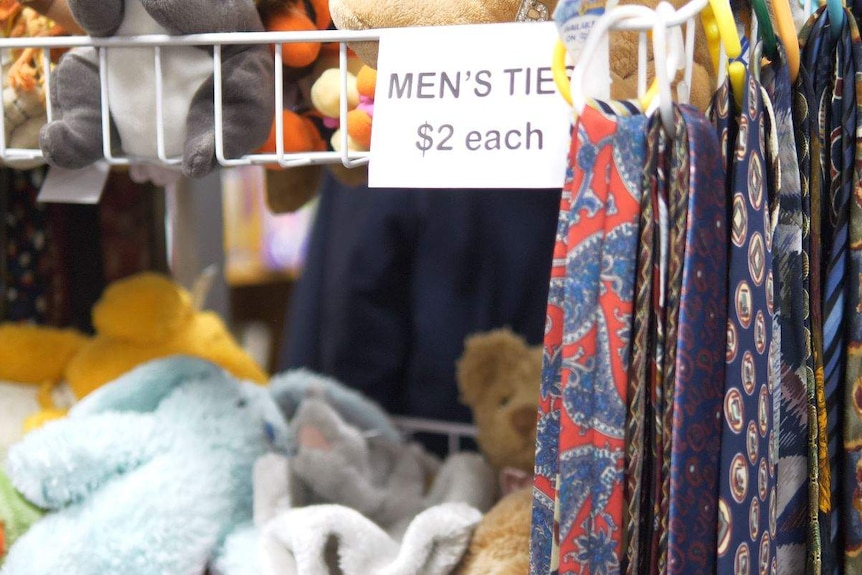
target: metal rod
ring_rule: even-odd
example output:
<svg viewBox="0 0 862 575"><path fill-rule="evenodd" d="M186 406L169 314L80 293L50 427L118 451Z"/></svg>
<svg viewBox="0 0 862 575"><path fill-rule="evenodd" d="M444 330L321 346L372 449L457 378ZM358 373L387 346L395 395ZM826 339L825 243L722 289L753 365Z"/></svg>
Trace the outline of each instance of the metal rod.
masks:
<svg viewBox="0 0 862 575"><path fill-rule="evenodd" d="M155 46L154 51L155 81L155 94L157 133L156 131L157 145L157 154L159 159L163 162L167 163L168 159L166 156L164 126L163 78L162 71L161 46Z"/></svg>
<svg viewBox="0 0 862 575"><path fill-rule="evenodd" d="M275 141L277 161L283 167L288 167L285 165L284 146L284 115L283 111L284 107L283 80L283 63L282 44L275 44L274 74L275 88L275 108L274 112L275 124Z"/></svg>
<svg viewBox="0 0 862 575"><path fill-rule="evenodd" d="M223 116L222 55L222 49L221 45L215 45L213 53L214 73L214 101L216 158L224 165L228 165L224 153Z"/></svg>
<svg viewBox="0 0 862 575"><path fill-rule="evenodd" d="M48 123L53 121L51 90L51 53L49 48L43 48L42 51L45 101L46 113L46 118Z"/></svg>
<svg viewBox="0 0 862 575"><path fill-rule="evenodd" d="M324 30L279 32L246 32L212 33L175 36L164 34L154 34L124 37L120 36L97 38L86 36L38 37L26 38L2 38L3 48L24 48L107 47L187 46L291 43L304 42L336 42L375 41L385 34L387 29L358 31Z"/></svg>

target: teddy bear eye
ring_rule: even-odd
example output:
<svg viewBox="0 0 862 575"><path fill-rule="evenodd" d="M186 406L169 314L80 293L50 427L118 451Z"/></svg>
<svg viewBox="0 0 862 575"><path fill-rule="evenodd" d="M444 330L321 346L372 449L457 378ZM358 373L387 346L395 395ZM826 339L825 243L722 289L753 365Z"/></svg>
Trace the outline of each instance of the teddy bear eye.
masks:
<svg viewBox="0 0 862 575"><path fill-rule="evenodd" d="M242 408L246 407L247 403L247 400L243 398L242 398L238 400L237 399L236 405L238 408Z"/></svg>
<svg viewBox="0 0 862 575"><path fill-rule="evenodd" d="M504 396L500 401L500 406L504 407L508 405L512 399L511 396Z"/></svg>

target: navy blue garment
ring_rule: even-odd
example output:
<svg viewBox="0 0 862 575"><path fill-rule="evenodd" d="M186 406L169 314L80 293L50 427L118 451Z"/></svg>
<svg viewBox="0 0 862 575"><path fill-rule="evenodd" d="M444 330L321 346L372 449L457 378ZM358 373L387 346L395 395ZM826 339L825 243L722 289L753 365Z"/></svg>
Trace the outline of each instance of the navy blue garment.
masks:
<svg viewBox="0 0 862 575"><path fill-rule="evenodd" d="M285 343L279 361L279 369L304 367L332 376L372 398L393 414L453 421L470 421L470 411L459 402L455 376L456 362L463 350L464 340L470 333L508 326L534 344L542 344L549 276L561 190L411 190L347 187L328 175L321 189L317 217L310 240L306 266L292 298Z"/></svg>

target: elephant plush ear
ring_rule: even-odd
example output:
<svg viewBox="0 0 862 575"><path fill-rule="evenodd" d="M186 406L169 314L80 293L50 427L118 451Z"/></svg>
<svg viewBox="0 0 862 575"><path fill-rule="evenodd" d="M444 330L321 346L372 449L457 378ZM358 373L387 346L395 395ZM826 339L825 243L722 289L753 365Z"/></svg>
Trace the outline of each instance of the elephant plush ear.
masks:
<svg viewBox="0 0 862 575"><path fill-rule="evenodd" d="M348 423L364 431L374 431L396 443L401 443L405 439L389 415L380 405L353 389L330 377L305 369L293 369L271 378L270 387L274 399L285 418L289 421L293 419L303 401L310 396L322 399L327 403Z"/></svg>
<svg viewBox="0 0 862 575"><path fill-rule="evenodd" d="M226 380L227 375L222 368L210 362L190 356L176 355L150 361L142 364L88 395L72 407L69 414L72 417L86 416L108 411L152 412L157 408L161 401L179 387L192 381L207 380Z"/></svg>

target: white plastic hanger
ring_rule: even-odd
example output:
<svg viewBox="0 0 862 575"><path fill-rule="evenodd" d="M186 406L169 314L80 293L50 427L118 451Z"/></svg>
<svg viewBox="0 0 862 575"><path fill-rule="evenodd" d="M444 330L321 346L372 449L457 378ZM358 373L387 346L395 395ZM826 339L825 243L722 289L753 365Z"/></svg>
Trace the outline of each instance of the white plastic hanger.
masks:
<svg viewBox="0 0 862 575"><path fill-rule="evenodd" d="M654 68L658 86L658 96L654 101L660 115L667 134L673 134L673 103L671 83L671 77L668 72L670 68L675 74L676 68L676 57L679 50L668 51L668 43L667 38L668 24L676 12L671 4L663 0L658 5L655 11L655 19L653 27L653 48Z"/></svg>
<svg viewBox="0 0 862 575"><path fill-rule="evenodd" d="M653 37L653 51L658 93L658 97L653 99L648 114L657 110L661 115L666 130L671 130L673 125L673 103L670 78L675 76L679 63L679 58L688 51L682 47L681 35L672 35L672 49L668 50L668 28L679 26L692 18L680 18L680 12L675 10L672 5L663 1L655 11L644 6L634 5L620 6L604 14L596 21L572 73L570 87L574 114L580 115L587 104L583 88L587 65L600 42L611 29L623 29L627 26L638 25L633 29L651 29Z"/></svg>

